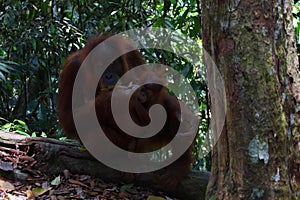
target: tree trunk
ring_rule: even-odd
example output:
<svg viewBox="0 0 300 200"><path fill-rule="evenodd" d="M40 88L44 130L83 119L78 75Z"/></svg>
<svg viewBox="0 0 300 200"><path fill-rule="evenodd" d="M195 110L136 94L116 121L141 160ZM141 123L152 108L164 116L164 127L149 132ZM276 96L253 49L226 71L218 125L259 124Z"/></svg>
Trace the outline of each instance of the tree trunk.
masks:
<svg viewBox="0 0 300 200"><path fill-rule="evenodd" d="M207 199L300 199L300 141L299 116L300 86L298 66L298 59L296 53L294 39L294 31L291 12L292 8L291 0L282 1L266 0L261 1L249 0L214 0L208 1L202 0L202 32L204 48L215 62L224 80L226 95L226 122L220 137L212 152L212 164L211 175L207 193Z"/></svg>
<svg viewBox="0 0 300 200"><path fill-rule="evenodd" d="M158 190L162 190L157 183L157 176L162 176L162 173L147 173L131 175L110 168L104 165L95 159L78 143L63 142L53 139L46 138L26 137L21 135L0 131L0 177L4 177L11 180L22 181L45 179L44 175L55 175L62 174L65 169L69 170L73 174L91 175L91 176L100 178L107 181L120 182L131 182L135 184L150 187ZM186 179L181 182L178 190L168 194L176 197L191 200L200 200L204 198L209 177L209 173L191 171Z"/></svg>

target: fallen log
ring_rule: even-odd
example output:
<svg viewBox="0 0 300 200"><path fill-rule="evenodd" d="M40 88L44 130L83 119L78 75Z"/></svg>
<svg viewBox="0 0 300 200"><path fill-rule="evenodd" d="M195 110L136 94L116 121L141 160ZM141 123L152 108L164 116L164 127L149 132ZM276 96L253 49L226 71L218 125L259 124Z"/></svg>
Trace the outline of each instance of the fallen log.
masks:
<svg viewBox="0 0 300 200"><path fill-rule="evenodd" d="M82 145L76 142L67 142L49 138L33 137L28 137L13 133L10 132L0 131L0 176L16 181L25 181L38 179L44 175L42 174L53 175L63 174L63 171L67 169L74 174L84 174L100 178L107 181L118 182L124 182L133 181L135 184L149 187L160 190L156 183L157 179L156 177L161 175L160 174L154 173L147 173L132 175L109 168L98 161L89 154ZM170 195L178 198L196 200L204 199L207 185L209 177L209 173L195 171L191 171L186 179L181 182L180 188Z"/></svg>

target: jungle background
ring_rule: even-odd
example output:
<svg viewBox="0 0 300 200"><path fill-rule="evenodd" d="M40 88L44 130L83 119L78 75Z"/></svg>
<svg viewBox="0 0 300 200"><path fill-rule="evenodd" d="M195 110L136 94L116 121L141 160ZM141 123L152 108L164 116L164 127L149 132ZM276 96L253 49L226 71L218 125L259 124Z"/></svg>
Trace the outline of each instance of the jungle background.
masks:
<svg viewBox="0 0 300 200"><path fill-rule="evenodd" d="M113 0L97 2L89 0L63 1L57 0L27 1L9 1L1 1L0 8L0 106L0 129L17 133L28 136L54 137L65 141L57 119L57 102L59 75L65 58L71 53L83 47L86 40L90 37L103 33L118 33L130 29L145 27L161 27L179 31L197 41L201 42L201 8L199 0L166 0L162 1L154 0L149 1L131 0L125 0L117 1ZM211 157L200 158L199 153L207 133L210 117L208 92L205 74L203 74L204 65L194 69L189 62L169 52L150 49L145 49L142 54L147 62L162 63L173 67L185 75L196 92L199 103L200 119L199 134L195 144L194 156L196 160L192 168L203 171L210 171ZM300 56L300 6L298 1L294 1L293 13L297 47Z"/></svg>

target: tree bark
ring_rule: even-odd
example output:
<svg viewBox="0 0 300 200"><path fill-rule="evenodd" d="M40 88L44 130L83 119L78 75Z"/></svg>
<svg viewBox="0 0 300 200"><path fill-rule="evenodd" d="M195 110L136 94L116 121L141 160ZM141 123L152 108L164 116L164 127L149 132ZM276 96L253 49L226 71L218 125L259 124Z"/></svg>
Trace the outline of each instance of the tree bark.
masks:
<svg viewBox="0 0 300 200"><path fill-rule="evenodd" d="M0 176L13 180L18 181L36 180L39 178L44 178L43 174L52 175L62 174L65 169L69 170L72 174L85 174L100 178L104 180L116 182L132 182L138 185L150 187L158 190L162 189L157 186L155 177L163 175L154 173L137 174L133 177L128 174L107 167L92 157L79 143L58 141L58 140L47 138L42 138L28 137L8 132L0 131ZM204 198L209 177L209 173L191 171L187 178L181 182L179 190L169 194L179 198L195 200Z"/></svg>
<svg viewBox="0 0 300 200"><path fill-rule="evenodd" d="M219 139L212 152L212 169L206 199L298 199L300 195L300 158L299 149L300 141L299 116L300 86L298 66L298 60L295 48L294 31L291 12L292 8L291 0L283 1L265 0L261 1L247 0L214 0L208 1L202 0L202 32L204 48L215 62L224 80L227 104L226 123Z"/></svg>

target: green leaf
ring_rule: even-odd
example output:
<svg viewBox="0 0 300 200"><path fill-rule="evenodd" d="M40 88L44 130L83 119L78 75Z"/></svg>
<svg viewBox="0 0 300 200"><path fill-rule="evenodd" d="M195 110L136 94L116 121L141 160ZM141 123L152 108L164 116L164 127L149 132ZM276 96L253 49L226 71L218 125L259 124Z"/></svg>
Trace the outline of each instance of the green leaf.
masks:
<svg viewBox="0 0 300 200"><path fill-rule="evenodd" d="M35 52L36 50L36 45L37 47L36 42L36 40L34 39L31 40L32 44L32 47Z"/></svg>
<svg viewBox="0 0 300 200"><path fill-rule="evenodd" d="M29 134L23 131L19 130L15 130L14 132L19 134L22 135L27 136L31 136Z"/></svg>
<svg viewBox="0 0 300 200"><path fill-rule="evenodd" d="M2 71L7 73L11 72L8 70L13 70L13 68L5 63L1 62L3 63L0 63L0 71Z"/></svg>
<svg viewBox="0 0 300 200"><path fill-rule="evenodd" d="M47 138L47 136L45 132L42 132L41 135L41 137Z"/></svg>
<svg viewBox="0 0 300 200"><path fill-rule="evenodd" d="M53 188L49 187L45 188L41 188L37 187L39 188L33 188L32 191L35 196L39 196L47 192Z"/></svg>
<svg viewBox="0 0 300 200"><path fill-rule="evenodd" d="M17 125L18 123L20 126L20 128L24 128L25 130L29 130L29 129L25 122L21 120L16 119L12 122Z"/></svg>
<svg viewBox="0 0 300 200"><path fill-rule="evenodd" d="M60 137L59 140L62 141L66 141L67 139L67 137Z"/></svg>
<svg viewBox="0 0 300 200"><path fill-rule="evenodd" d="M51 24L50 29L52 34L56 33L55 32L55 28L54 24Z"/></svg>
<svg viewBox="0 0 300 200"><path fill-rule="evenodd" d="M11 127L12 127L12 123L7 123L2 126L1 127L2 130L6 131L10 131Z"/></svg>
<svg viewBox="0 0 300 200"><path fill-rule="evenodd" d="M127 190L127 189L131 189L133 186L133 184L127 184L122 186L121 185L120 191L123 192Z"/></svg>
<svg viewBox="0 0 300 200"><path fill-rule="evenodd" d="M10 122L6 119L2 117L0 117L1 122L2 121L4 121L8 123Z"/></svg>
<svg viewBox="0 0 300 200"><path fill-rule="evenodd" d="M161 17L159 18L154 22L153 26L156 27L164 27L165 20L163 20L165 19Z"/></svg>
<svg viewBox="0 0 300 200"><path fill-rule="evenodd" d="M51 185L57 186L60 185L61 181L61 179L60 175L58 176L53 180L51 181Z"/></svg>
<svg viewBox="0 0 300 200"><path fill-rule="evenodd" d="M2 72L0 72L0 79L4 81L6 81L6 78Z"/></svg>

